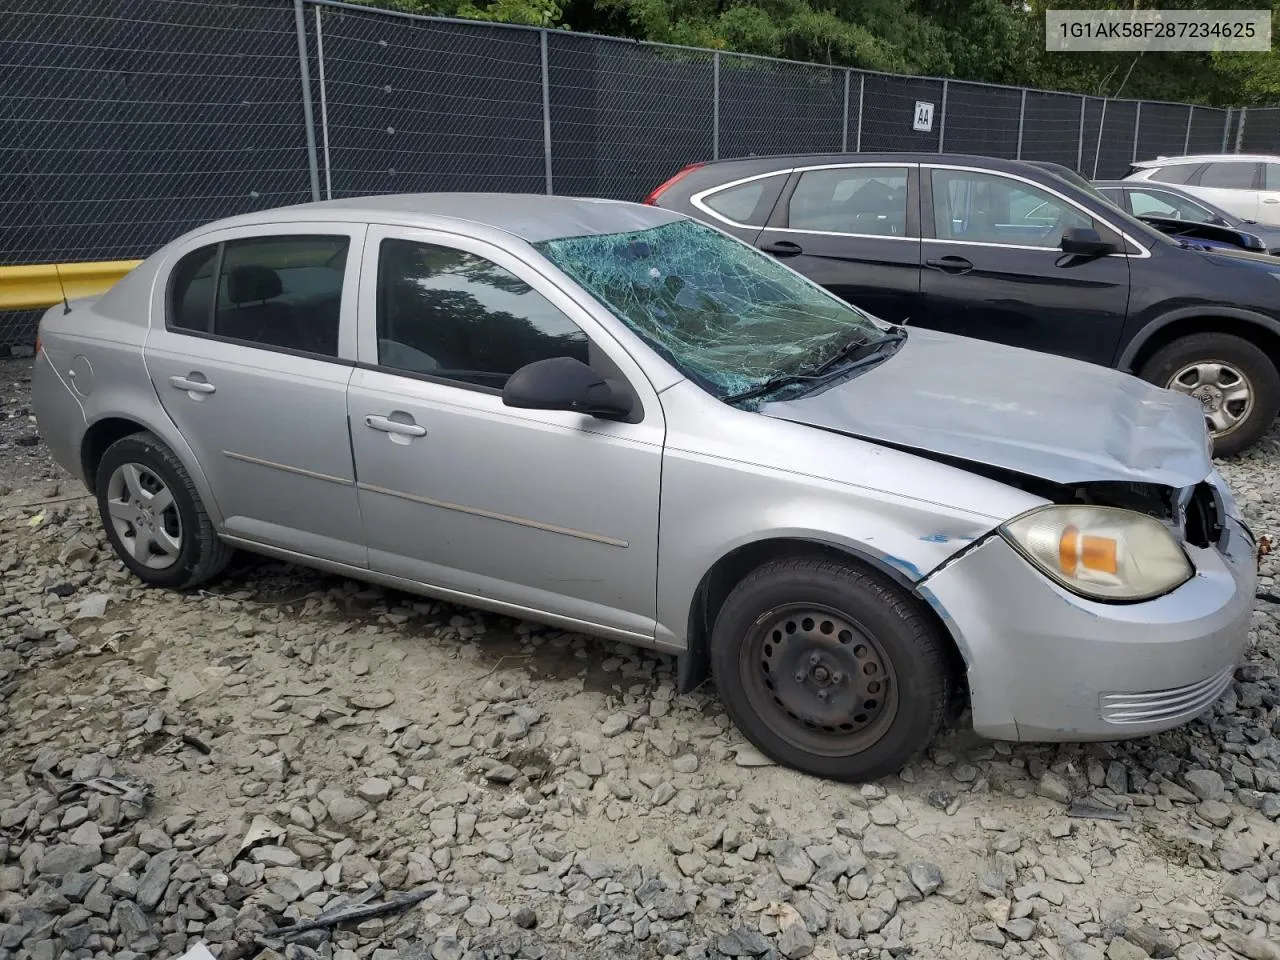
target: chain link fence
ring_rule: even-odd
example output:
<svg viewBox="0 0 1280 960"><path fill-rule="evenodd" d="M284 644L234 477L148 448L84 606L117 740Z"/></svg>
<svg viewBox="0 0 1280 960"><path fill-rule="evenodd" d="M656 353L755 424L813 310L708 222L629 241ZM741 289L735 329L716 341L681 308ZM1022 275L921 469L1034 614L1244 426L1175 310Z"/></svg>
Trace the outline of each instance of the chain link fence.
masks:
<svg viewBox="0 0 1280 960"><path fill-rule="evenodd" d="M1107 99L939 79L910 77L521 27L427 18L322 0L0 0L0 265L142 258L191 227L228 215L311 200L381 193L450 190L546 192L637 200L687 162L748 155L873 151L948 152L1055 161L1092 178L1122 177L1133 159L1188 152L1280 152L1280 108L1224 110L1178 104ZM31 343L35 313L0 314L0 345Z"/></svg>

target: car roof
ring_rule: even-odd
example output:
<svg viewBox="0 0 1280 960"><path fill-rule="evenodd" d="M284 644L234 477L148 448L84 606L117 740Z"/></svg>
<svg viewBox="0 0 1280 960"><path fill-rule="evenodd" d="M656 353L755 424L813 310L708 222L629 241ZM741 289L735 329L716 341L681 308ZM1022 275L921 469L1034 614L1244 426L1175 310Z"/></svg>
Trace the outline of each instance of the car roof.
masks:
<svg viewBox="0 0 1280 960"><path fill-rule="evenodd" d="M1253 162L1280 162L1280 156L1263 154L1203 154L1199 155L1187 155L1159 157L1155 159L1139 161L1133 161L1132 166L1142 168L1171 164L1199 162L1228 162L1232 161Z"/></svg>
<svg viewBox="0 0 1280 960"><path fill-rule="evenodd" d="M376 223L425 228L440 227L443 221L465 222L499 230L533 243L573 236L595 235L643 230L686 218L679 212L625 201L515 193L441 192L375 195L335 199L270 208L217 221L202 229L266 225L283 221L332 220Z"/></svg>
<svg viewBox="0 0 1280 960"><path fill-rule="evenodd" d="M706 170L737 165L745 167L758 166L761 170L813 165L856 163L936 163L969 165L1012 172L1024 171L1029 167L1043 170L1044 166L1029 160L1015 160L957 153L909 152L850 152L846 153L822 153L736 157L707 161L700 165Z"/></svg>

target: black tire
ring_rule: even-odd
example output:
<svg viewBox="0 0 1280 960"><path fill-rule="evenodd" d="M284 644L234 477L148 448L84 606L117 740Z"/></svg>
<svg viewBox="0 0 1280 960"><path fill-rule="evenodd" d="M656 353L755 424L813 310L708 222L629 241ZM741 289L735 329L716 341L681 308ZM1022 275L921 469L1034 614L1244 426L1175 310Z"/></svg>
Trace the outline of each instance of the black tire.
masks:
<svg viewBox="0 0 1280 960"><path fill-rule="evenodd" d="M944 639L908 595L887 580L852 564L813 558L789 558L766 563L744 578L730 593L716 619L711 638L712 672L722 703L745 737L764 754L780 764L820 777L849 782L869 781L898 771L936 737L951 696L952 682Z"/></svg>
<svg viewBox="0 0 1280 960"><path fill-rule="evenodd" d="M1215 457L1229 457L1237 455L1254 444L1268 431L1280 410L1280 373L1265 352L1249 341L1229 334L1199 333L1180 338L1160 348L1144 364L1139 372L1141 378L1159 386L1174 389L1174 381L1179 372L1199 363L1219 363L1233 368L1248 381L1252 396L1248 411L1232 428L1218 432L1210 427L1213 437Z"/></svg>
<svg viewBox="0 0 1280 960"><path fill-rule="evenodd" d="M140 432L119 439L109 446L100 460L95 476L95 490L101 519L108 539L122 561L134 574L150 585L176 589L190 588L211 579L223 571L234 555L234 549L219 538L188 473L178 458L159 438L148 432ZM178 549L172 558L157 555L156 562L166 562L164 566L150 566L135 557L125 541L135 542L137 537L122 535L112 517L110 505L112 479L120 469L132 464L161 481L172 495L172 508L149 520L152 524L177 530Z"/></svg>

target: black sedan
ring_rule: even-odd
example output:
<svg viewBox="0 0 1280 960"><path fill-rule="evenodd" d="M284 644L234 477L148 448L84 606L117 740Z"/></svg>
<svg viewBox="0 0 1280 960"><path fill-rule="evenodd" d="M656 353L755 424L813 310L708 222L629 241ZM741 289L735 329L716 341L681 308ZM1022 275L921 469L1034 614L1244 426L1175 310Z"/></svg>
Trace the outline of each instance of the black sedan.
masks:
<svg viewBox="0 0 1280 960"><path fill-rule="evenodd" d="M770 252L845 300L882 318L1081 359L1131 372L1154 383L1195 396L1202 402L1217 455L1230 456L1253 444L1266 431L1280 410L1280 265L1268 255L1192 249L1107 201L1080 179L1034 163L947 154L839 154L746 158L689 165L652 192L645 202L686 212Z"/></svg>
<svg viewBox="0 0 1280 960"><path fill-rule="evenodd" d="M1126 211L1140 218L1157 218L1225 228L1256 237L1267 252L1274 256L1280 256L1280 228L1262 224L1236 216L1174 185L1147 181L1126 180L1104 181L1094 181L1093 186L1103 195Z"/></svg>

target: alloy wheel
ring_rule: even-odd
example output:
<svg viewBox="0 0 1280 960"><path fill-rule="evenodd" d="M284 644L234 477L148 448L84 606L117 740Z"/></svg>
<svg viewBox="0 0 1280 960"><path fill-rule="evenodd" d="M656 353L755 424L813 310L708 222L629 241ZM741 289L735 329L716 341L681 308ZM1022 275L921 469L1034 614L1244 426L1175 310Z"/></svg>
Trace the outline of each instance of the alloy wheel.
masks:
<svg viewBox="0 0 1280 960"><path fill-rule="evenodd" d="M1207 360L1186 365L1172 375L1167 385L1168 389L1194 397L1201 403L1211 436L1216 437L1232 432L1249 417L1254 405L1254 390L1248 378L1235 366L1221 361Z"/></svg>
<svg viewBox="0 0 1280 960"><path fill-rule="evenodd" d="M107 507L111 523L123 548L136 561L152 569L163 570L177 562L183 545L182 522L172 492L156 473L141 463L123 463L112 472L107 485Z"/></svg>

